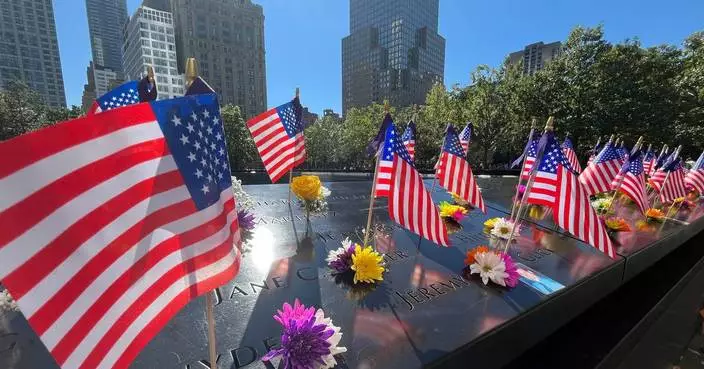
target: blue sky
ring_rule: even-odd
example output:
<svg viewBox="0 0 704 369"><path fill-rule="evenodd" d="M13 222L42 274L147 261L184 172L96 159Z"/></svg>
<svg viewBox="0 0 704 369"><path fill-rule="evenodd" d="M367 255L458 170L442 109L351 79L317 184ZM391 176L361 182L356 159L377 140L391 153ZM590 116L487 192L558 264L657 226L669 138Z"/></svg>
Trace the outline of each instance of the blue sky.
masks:
<svg viewBox="0 0 704 369"><path fill-rule="evenodd" d="M638 37L646 47L666 43L680 45L685 37L695 31L704 30L704 2L700 0L504 0L486 1L461 0L440 0L439 31L446 40L445 83L449 86L457 82L467 84L470 71L480 64L499 65L509 52L521 49L527 44L539 41L550 42L565 39L571 29L576 25L593 26L604 23L606 39L613 42ZM279 105L292 97L296 86L300 86L302 103L318 114L326 107L341 112L341 39L349 34L348 0L253 0L264 7L268 102L269 106ZM85 71L91 56L84 0L54 0L60 51L68 104L80 104L82 89L86 79ZM130 15L142 0L127 0Z"/></svg>

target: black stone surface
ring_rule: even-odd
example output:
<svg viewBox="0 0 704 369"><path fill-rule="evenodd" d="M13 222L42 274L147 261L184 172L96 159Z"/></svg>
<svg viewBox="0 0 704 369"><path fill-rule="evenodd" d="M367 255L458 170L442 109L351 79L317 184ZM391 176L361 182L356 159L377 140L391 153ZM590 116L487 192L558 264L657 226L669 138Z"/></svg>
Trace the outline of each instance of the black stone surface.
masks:
<svg viewBox="0 0 704 369"><path fill-rule="evenodd" d="M622 284L626 265L623 257L613 260L573 238L545 227L549 222L526 222L517 241L509 250L514 259L563 284L566 288L549 296L543 295L521 283L513 289L483 286L478 278L462 276L465 251L478 245L504 246L491 242L483 232L483 222L490 217L506 216L509 208L501 199L513 197L516 178L479 178L489 207L486 215L475 209L462 223L464 229L450 236L454 247L442 248L396 226L389 220L385 200L377 200L374 213L375 228L382 229L374 242L378 250L385 253L388 267L384 282L372 290L359 290L336 282L324 263L328 251L337 248L345 237L361 242L371 186L370 182L334 182L325 184L332 192L328 213L323 216L311 216L308 223L302 210L295 203L289 208L287 185L254 185L244 187L256 200L254 211L259 220L237 279L216 290L216 313L218 368L265 368L259 358L278 342L281 328L271 317L283 303L299 298L304 304L321 306L344 333L342 343L349 351L340 357L340 368L415 368L438 365L465 368L471 360L473 367L498 368ZM186 306L138 356L131 368L208 368L204 301L202 297ZM0 315L0 368L19 369L57 367L19 312ZM433 194L436 202L450 199L446 192L438 190ZM650 238L637 235L638 245L652 243Z"/></svg>

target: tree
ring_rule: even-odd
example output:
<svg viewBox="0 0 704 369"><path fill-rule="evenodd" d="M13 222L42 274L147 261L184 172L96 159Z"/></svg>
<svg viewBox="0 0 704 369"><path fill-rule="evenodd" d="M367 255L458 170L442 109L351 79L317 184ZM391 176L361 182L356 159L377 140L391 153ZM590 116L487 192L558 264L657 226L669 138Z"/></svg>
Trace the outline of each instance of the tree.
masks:
<svg viewBox="0 0 704 369"><path fill-rule="evenodd" d="M337 118L330 116L324 116L305 129L307 159L306 164L307 168L324 169L338 168L344 165L341 148L343 144L343 125Z"/></svg>
<svg viewBox="0 0 704 369"><path fill-rule="evenodd" d="M41 127L47 108L38 93L34 92L21 82L9 82L4 91L0 91L0 140L5 140L32 131Z"/></svg>
<svg viewBox="0 0 704 369"><path fill-rule="evenodd" d="M228 155L232 171L239 171L248 170L256 168L263 168L260 158L253 140L242 116L238 106L230 105L226 105L221 108L221 115L223 122L228 151Z"/></svg>

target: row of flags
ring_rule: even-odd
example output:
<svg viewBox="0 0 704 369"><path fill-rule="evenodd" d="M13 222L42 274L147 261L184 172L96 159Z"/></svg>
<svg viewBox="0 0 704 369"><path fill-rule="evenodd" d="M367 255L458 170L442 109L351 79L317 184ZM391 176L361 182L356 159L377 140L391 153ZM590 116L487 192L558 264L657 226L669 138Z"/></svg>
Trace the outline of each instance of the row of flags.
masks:
<svg viewBox="0 0 704 369"><path fill-rule="evenodd" d="M0 193L0 222L3 226L0 242L0 279L15 300L29 323L61 368L127 368L139 353L182 307L195 298L233 279L238 273L241 259L239 226L220 108L216 95L202 84L194 82L185 97L156 101L156 88L147 78L125 84L98 99L86 116L0 142Z"/></svg>

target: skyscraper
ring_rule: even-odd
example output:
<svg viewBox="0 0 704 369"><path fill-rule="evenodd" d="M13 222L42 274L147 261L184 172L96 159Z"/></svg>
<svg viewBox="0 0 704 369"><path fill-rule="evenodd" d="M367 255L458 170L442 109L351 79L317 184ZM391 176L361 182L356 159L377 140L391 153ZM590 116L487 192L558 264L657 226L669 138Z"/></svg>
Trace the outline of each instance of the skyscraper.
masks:
<svg viewBox="0 0 704 369"><path fill-rule="evenodd" d="M555 58L561 54L561 42L556 42L545 44L542 41L525 46L523 50L515 52L509 54L509 64L516 64L522 61L523 63L523 74L532 74L541 69L546 65L546 63Z"/></svg>
<svg viewBox="0 0 704 369"><path fill-rule="evenodd" d="M171 12L163 11L144 6L140 6L135 12L130 19L125 32L124 53L124 60L123 64L125 73L127 79L135 80L141 78L146 72L148 66L152 66L154 69L159 99L183 96L184 92L184 75L178 73L173 20Z"/></svg>
<svg viewBox="0 0 704 369"><path fill-rule="evenodd" d="M0 0L0 67L0 89L5 88L11 81L22 81L39 94L48 105L57 107L66 105L62 73L52 4L52 0L30 0L26 1Z"/></svg>
<svg viewBox="0 0 704 369"><path fill-rule="evenodd" d="M407 106L416 103L424 103L426 94L435 82L442 82L444 77L445 39L438 34L438 18L439 0L350 0L350 35L342 39L342 73L343 115L350 108L356 106L365 106L373 102L380 102L388 98L391 104L397 106Z"/></svg>
<svg viewBox="0 0 704 369"><path fill-rule="evenodd" d="M184 73L186 59L190 57L196 58L200 74L219 95L221 104L237 104L246 118L251 117L266 110L267 104L264 39L264 18L262 6L254 4L249 0L172 0L171 8L173 13L176 33L176 45L178 57L179 72Z"/></svg>
<svg viewBox="0 0 704 369"><path fill-rule="evenodd" d="M126 4L126 0L86 0L86 4L91 45L93 61L97 66L108 68L115 72L120 76L122 75L122 54L123 32L128 19Z"/></svg>

